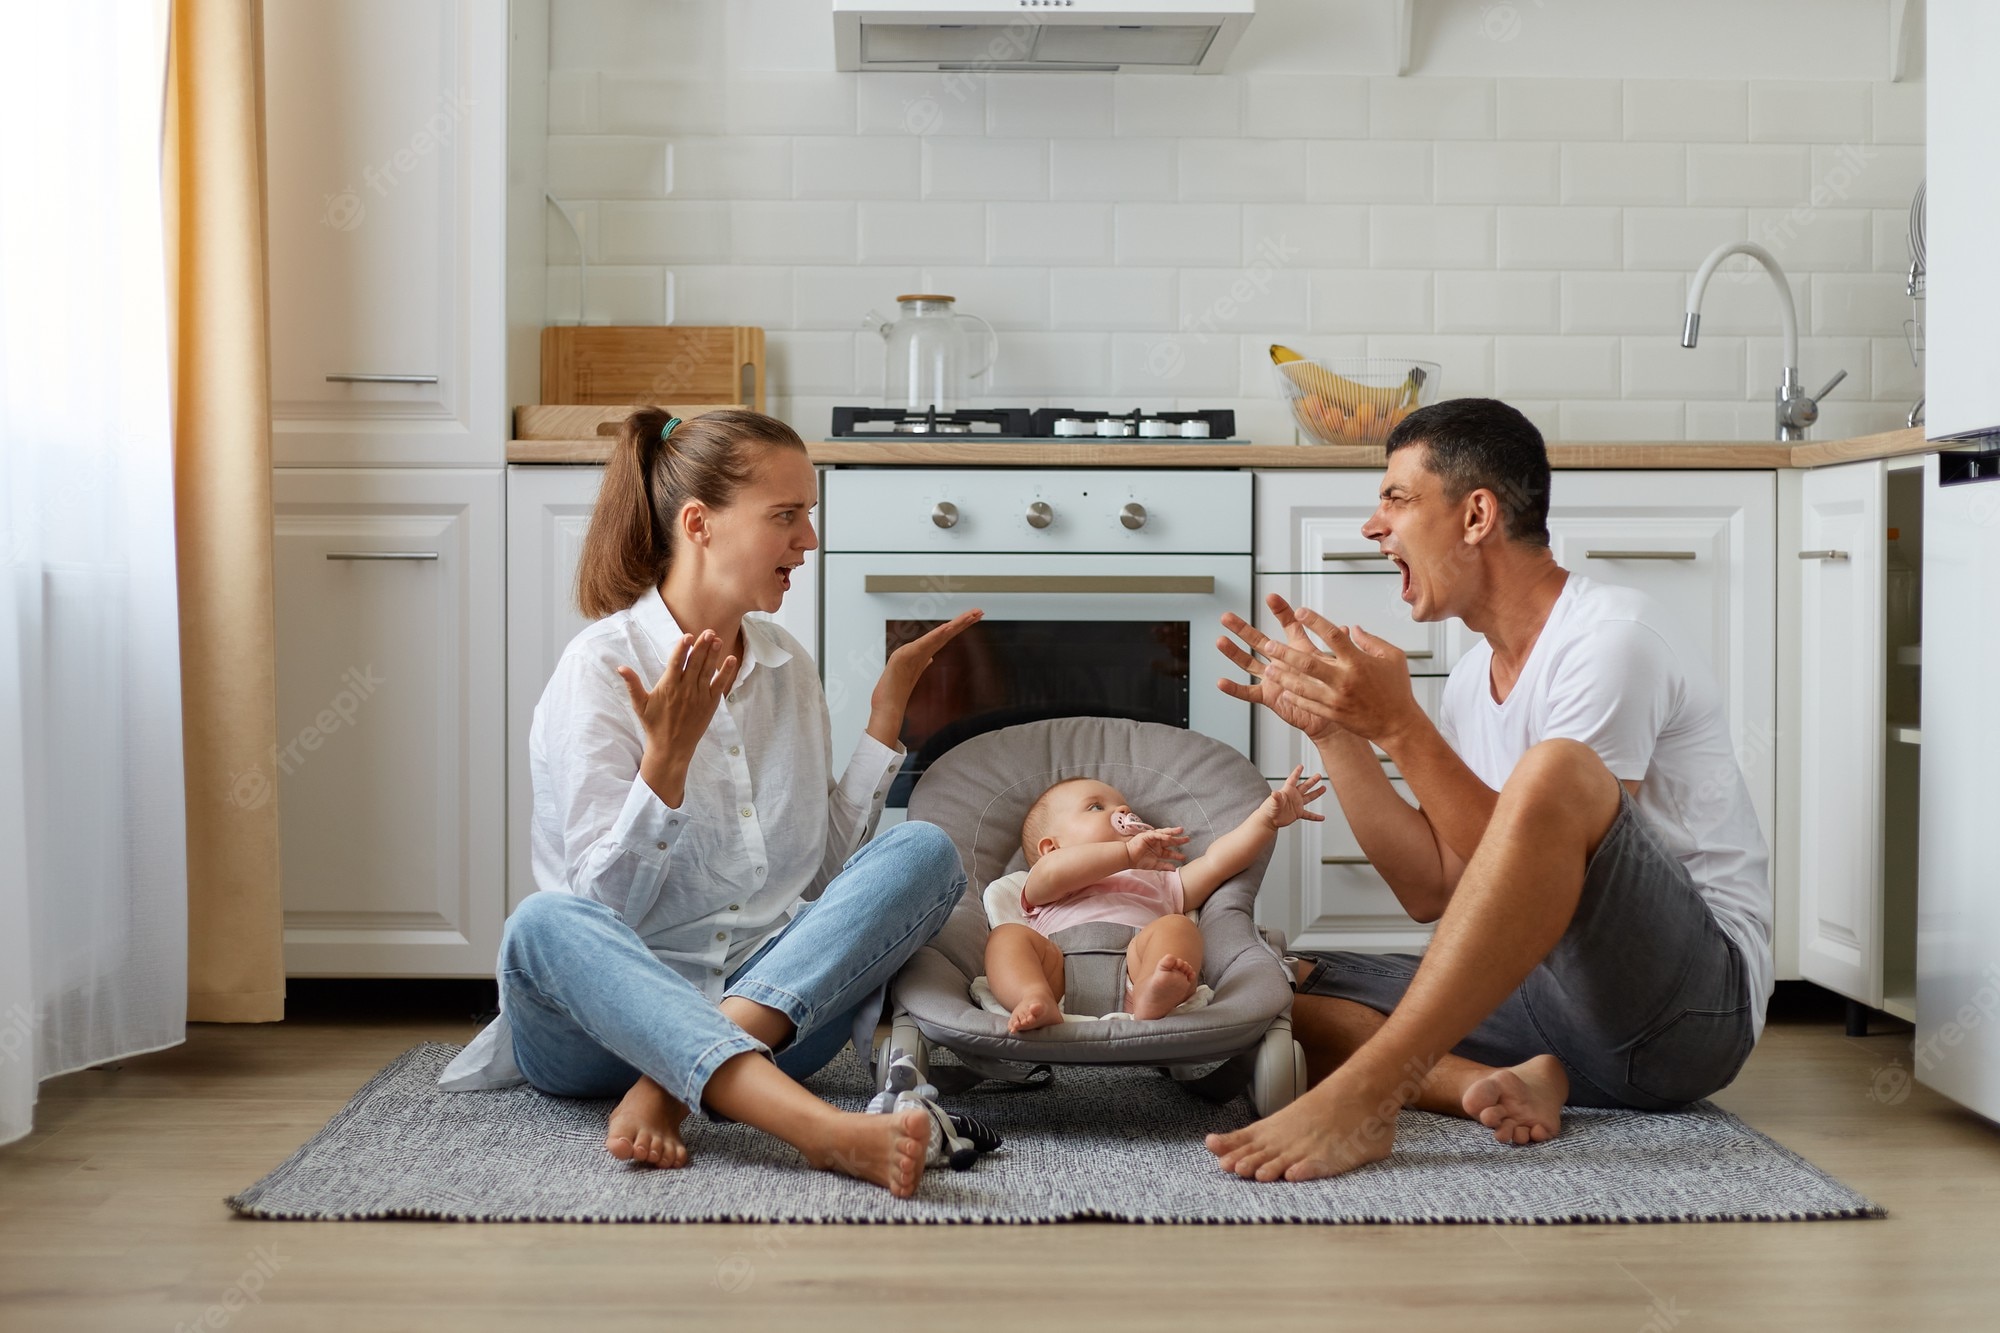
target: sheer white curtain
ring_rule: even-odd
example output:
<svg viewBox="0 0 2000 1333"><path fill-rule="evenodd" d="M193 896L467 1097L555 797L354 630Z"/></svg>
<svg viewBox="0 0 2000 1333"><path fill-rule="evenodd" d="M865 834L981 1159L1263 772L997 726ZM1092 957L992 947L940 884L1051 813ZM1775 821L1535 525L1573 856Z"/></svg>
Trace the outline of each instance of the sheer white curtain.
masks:
<svg viewBox="0 0 2000 1333"><path fill-rule="evenodd" d="M186 874L169 387L160 166L167 9L165 0L65 0L0 6L0 1024L0 1144L27 1134L41 1079L182 1040L186 1009Z"/></svg>

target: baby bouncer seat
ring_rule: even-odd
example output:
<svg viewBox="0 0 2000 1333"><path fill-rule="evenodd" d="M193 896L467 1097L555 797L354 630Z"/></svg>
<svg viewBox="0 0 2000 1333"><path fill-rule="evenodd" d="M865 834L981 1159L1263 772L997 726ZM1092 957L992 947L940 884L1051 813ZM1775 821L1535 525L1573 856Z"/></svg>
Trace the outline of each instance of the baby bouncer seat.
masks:
<svg viewBox="0 0 2000 1333"><path fill-rule="evenodd" d="M1020 1083L1065 1064L1154 1066L1164 1070L1200 1095L1221 1102L1246 1089L1259 1115L1269 1115L1305 1091L1305 1063L1290 1027L1291 990L1280 935L1256 927L1252 904L1271 851L1212 893L1197 915L1206 950L1200 982L1212 992L1205 1005L1151 1020L1094 1016L1116 1008L1126 948L1135 928L1106 922L1081 923L1051 937L1068 955L1064 1022L1010 1035L1005 1015L982 1008L973 997L990 929L983 891L993 880L1026 867L1019 832L1030 805L1051 784L1072 777L1094 777L1121 790L1140 817L1158 826L1182 825L1190 840L1182 849L1191 860L1268 798L1271 788L1247 759L1219 740L1180 728L1114 718L1082 717L1039 721L984 733L952 749L932 766L912 791L908 816L943 827L958 847L971 886L937 935L904 966L889 987L889 1021L877 1029L872 1055L878 1087L887 1086L894 1055L908 1055L922 1075L942 1085L949 1081L928 1068L931 1050L946 1047L969 1074Z"/></svg>

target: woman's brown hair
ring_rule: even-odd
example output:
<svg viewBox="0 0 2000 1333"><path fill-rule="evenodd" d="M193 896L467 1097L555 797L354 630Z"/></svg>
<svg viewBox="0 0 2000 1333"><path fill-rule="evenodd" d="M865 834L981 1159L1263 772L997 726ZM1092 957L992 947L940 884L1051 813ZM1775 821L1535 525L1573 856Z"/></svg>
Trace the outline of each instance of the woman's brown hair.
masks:
<svg viewBox="0 0 2000 1333"><path fill-rule="evenodd" d="M682 421L663 442L660 431L672 414L658 407L636 409L624 422L608 463L579 559L576 600L584 617L594 620L632 606L644 592L659 585L669 568L680 511L692 500L718 510L727 508L750 480L763 454L775 449L806 450L803 441L789 425L773 417L744 409L718 410Z"/></svg>

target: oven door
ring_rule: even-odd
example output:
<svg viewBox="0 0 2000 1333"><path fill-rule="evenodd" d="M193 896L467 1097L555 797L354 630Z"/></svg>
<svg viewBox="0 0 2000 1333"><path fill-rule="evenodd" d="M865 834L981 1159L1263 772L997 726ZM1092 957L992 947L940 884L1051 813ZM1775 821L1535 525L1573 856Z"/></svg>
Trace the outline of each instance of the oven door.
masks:
<svg viewBox="0 0 2000 1333"><path fill-rule="evenodd" d="M825 558L823 672L832 719L835 764L843 764L867 725L870 695L889 651L969 608L983 608L985 617L939 653L916 687L900 735L908 753L889 799L889 820L901 819L911 788L933 760L972 735L1019 723L1063 716L1118 716L1188 727L1250 754L1250 706L1218 690L1216 678L1238 673L1215 647L1223 611L1251 614L1251 558L1246 555L1083 555L832 554Z"/></svg>

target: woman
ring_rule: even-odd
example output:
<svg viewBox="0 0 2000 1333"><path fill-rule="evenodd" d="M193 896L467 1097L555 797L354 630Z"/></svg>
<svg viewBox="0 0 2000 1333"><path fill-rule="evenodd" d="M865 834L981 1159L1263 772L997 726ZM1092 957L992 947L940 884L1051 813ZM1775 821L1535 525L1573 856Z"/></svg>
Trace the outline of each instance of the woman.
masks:
<svg viewBox="0 0 2000 1333"><path fill-rule="evenodd" d="M766 1130L796 1147L812 1162L911 1195L922 1172L930 1130L921 1111L882 1116L840 1112L798 1085L843 1046L860 1005L939 929L966 885L955 846L936 826L907 822L868 842L902 755L898 737L911 689L938 650L981 616L969 611L894 652L873 691L868 728L837 781L831 771L830 717L812 658L781 628L746 613L777 610L814 537L815 473L799 436L781 421L751 411L721 410L685 422L648 408L627 418L607 469L579 562L578 604L594 621L569 644L538 704L530 736L534 892L508 919L499 960L501 1015L444 1072L447 1089L530 1084L555 1096L624 1098L611 1115L606 1146L616 1158L673 1167L688 1161L678 1127L693 1106Z"/></svg>

